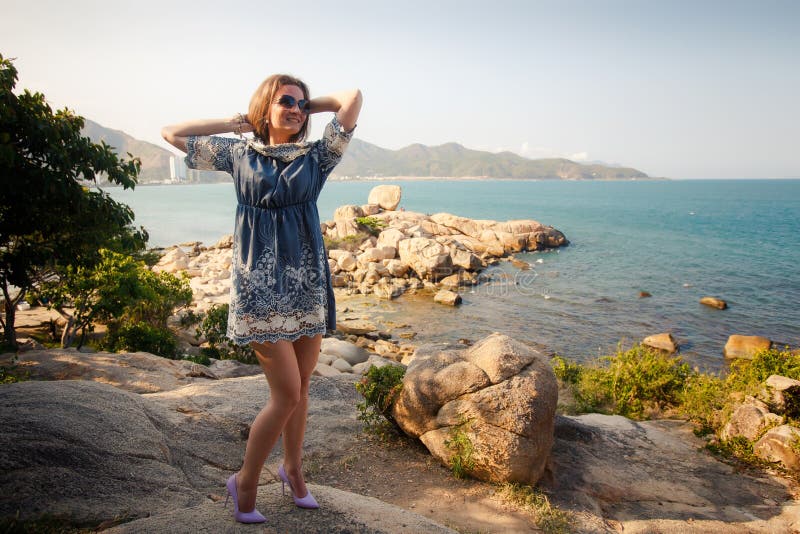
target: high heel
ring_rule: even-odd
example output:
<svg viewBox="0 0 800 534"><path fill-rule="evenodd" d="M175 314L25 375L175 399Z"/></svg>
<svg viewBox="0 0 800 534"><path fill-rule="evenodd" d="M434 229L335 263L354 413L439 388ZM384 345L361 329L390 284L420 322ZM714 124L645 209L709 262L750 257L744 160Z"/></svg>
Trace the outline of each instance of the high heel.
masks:
<svg viewBox="0 0 800 534"><path fill-rule="evenodd" d="M278 474L282 481L282 492L285 496L285 485L288 485L294 502L297 507L308 509L318 509L319 505L308 489L305 497L298 498L295 494L290 481L282 464L278 469Z"/></svg>
<svg viewBox="0 0 800 534"><path fill-rule="evenodd" d="M266 521L266 519L261 513L254 509L250 512L239 512L236 478L236 472L226 481L227 494L225 503L225 507L227 507L228 498L232 496L234 510L233 514L235 521L242 523L262 523Z"/></svg>

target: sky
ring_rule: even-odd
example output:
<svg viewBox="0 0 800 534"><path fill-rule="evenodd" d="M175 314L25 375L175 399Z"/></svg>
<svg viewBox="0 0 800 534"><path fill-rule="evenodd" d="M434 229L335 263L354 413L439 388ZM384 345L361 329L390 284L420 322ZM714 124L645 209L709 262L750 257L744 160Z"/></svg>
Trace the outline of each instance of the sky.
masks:
<svg viewBox="0 0 800 534"><path fill-rule="evenodd" d="M167 148L160 136L161 126L196 118L228 117L246 110L252 92L267 75L284 71L306 80L314 97L358 86L363 92L364 104L356 134L360 139L392 150L418 142L432 146L455 141L469 148L492 151L510 150L528 158L565 157L580 162L598 161L634 167L652 176L679 179L710 178L800 178L800 2L791 0L661 1L637 0L483 1L358 1L316 2L208 0L150 2L0 0L0 54L15 59L20 78L17 88L43 92L54 109L66 107L95 122ZM312 116L311 138L319 137L328 118Z"/></svg>

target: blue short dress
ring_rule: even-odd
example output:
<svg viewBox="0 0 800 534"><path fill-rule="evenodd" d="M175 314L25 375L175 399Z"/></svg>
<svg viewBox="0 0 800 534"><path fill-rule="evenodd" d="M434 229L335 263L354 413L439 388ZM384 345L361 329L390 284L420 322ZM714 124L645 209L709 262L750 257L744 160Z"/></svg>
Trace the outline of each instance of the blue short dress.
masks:
<svg viewBox="0 0 800 534"><path fill-rule="evenodd" d="M320 140L308 143L265 145L257 141L214 136L192 136L188 138L186 164L192 169L225 171L232 175L238 202L233 244L231 297L227 335L235 344L244 345L253 342L293 341L302 336L315 336L335 327L335 302L316 202L328 176L341 159L353 132L344 130L334 116Z"/></svg>

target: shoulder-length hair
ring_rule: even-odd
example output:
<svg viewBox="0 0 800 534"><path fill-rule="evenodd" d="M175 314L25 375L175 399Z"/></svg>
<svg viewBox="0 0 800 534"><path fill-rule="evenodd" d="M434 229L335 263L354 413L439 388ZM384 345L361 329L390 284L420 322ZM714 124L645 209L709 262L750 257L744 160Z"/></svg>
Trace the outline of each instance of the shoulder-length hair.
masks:
<svg viewBox="0 0 800 534"><path fill-rule="evenodd" d="M304 82L297 78L286 74L274 74L265 79L256 90L251 98L248 110L248 121L252 124L256 137L266 144L270 144L269 127L267 122L271 105L278 89L286 85L294 85L300 88L306 100L310 99L308 87ZM309 114L306 118L298 133L289 138L291 142L299 142L304 140L308 134Z"/></svg>

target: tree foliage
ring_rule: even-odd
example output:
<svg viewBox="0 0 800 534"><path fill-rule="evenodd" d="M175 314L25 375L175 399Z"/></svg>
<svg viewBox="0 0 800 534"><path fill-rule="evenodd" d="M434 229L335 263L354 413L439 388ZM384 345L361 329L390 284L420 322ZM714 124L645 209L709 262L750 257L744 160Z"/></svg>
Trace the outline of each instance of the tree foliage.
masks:
<svg viewBox="0 0 800 534"><path fill-rule="evenodd" d="M107 324L112 339L120 337L120 332L128 332L133 339L159 338L158 331L167 332L167 320L177 306L184 306L191 302L192 292L186 276L179 278L169 273L156 273L148 269L144 263L130 256L102 249L99 262L92 266L66 266L57 277L42 283L34 292L35 297L60 313L67 320L61 340L63 347L69 347L80 332L81 336L80 344L93 323L99 321ZM129 350L145 350L149 348L122 341L120 347ZM146 344L162 345L160 341Z"/></svg>
<svg viewBox="0 0 800 534"><path fill-rule="evenodd" d="M140 164L138 158L120 159L106 143L96 144L80 133L85 120L67 109L53 111L42 93L26 91L15 95L17 71L12 62L0 55L0 285L4 299L4 315L0 322L9 345L15 346L14 311L27 292L41 282L56 277L67 266L91 266L100 261L99 250L105 248L129 253L144 249L147 238L146 231L132 227L134 214L128 206L115 202L105 191L90 188L100 174L110 182L128 188L135 186Z"/></svg>

